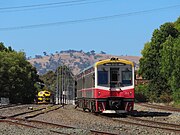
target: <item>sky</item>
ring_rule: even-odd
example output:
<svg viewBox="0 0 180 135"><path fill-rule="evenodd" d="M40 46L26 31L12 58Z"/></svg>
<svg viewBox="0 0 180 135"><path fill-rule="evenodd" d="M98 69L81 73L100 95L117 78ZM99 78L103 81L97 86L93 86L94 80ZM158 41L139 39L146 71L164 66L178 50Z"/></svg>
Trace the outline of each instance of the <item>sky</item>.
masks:
<svg viewBox="0 0 180 135"><path fill-rule="evenodd" d="M5 46L10 46L17 51L24 51L27 57L33 57L36 55L43 55L43 52L47 52L47 54L55 53L57 51L67 50L71 49L76 50L82 50L86 52L94 50L98 53L102 50L108 54L117 55L122 55L141 56L141 52L146 42L150 41L153 31L158 28L163 24L167 22L175 22L179 16L180 17L180 0L0 0L0 42L4 42ZM58 23L55 25L51 23ZM48 25L41 25L43 24L50 24ZM87 19L91 19L88 22ZM32 27L25 27L30 26Z"/></svg>

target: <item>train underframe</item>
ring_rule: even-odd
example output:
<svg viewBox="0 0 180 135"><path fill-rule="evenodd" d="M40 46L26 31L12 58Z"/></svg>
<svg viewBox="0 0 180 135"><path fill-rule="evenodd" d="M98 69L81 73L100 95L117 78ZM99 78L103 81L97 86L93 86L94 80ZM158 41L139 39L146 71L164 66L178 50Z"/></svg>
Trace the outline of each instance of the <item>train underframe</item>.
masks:
<svg viewBox="0 0 180 135"><path fill-rule="evenodd" d="M90 112L105 113L114 113L118 114L125 113L133 111L134 105L134 99L127 98L115 97L110 97L108 98L82 98L77 100L77 106L81 108L83 108L84 112L85 110L89 110Z"/></svg>

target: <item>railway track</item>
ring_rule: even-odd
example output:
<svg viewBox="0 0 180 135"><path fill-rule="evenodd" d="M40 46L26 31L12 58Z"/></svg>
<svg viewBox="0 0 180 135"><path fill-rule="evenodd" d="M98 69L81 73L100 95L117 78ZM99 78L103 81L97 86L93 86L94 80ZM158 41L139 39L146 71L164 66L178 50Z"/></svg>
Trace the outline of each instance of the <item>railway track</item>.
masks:
<svg viewBox="0 0 180 135"><path fill-rule="evenodd" d="M111 116L106 116L99 114L98 115L98 116L103 118L111 120L116 122L125 124L129 125L133 125L137 126L146 127L152 128L165 130L173 132L180 134L180 125L176 124L161 122L155 121L144 119L142 119L138 117L139 118L131 116L130 116L123 118L122 117L120 118L116 116L117 117Z"/></svg>
<svg viewBox="0 0 180 135"><path fill-rule="evenodd" d="M20 117L24 119L27 119L35 117L42 114L48 113L48 112L56 110L62 107L63 106L59 106L49 105L51 106L36 108L32 108L32 110L30 110L23 112L15 114L8 116L2 116L6 118L11 118Z"/></svg>
<svg viewBox="0 0 180 135"><path fill-rule="evenodd" d="M114 121L126 124L134 125L139 126L153 128L165 130L177 133L180 133L180 125L168 123L153 121L139 118L135 117L128 117L126 118L125 119L125 120L120 119L122 118L110 118Z"/></svg>
<svg viewBox="0 0 180 135"><path fill-rule="evenodd" d="M91 129L84 129L76 127L74 127L66 125L57 124L41 121L34 120L30 119L39 115L44 114L57 109L61 108L61 106L49 106L47 107L43 107L32 110L11 115L12 116L0 116L0 122L5 122L10 124L24 126L24 127L40 129L48 131L52 133L61 134L67 134L65 135L74 134L90 134L95 135L93 134L100 135L117 135L113 133L103 132L105 131L99 131ZM109 120L112 121L118 122L120 124L139 126L143 127L147 127L155 129L159 129L164 130L175 133L180 134L180 125L169 123L162 122L150 120L148 120L141 116L136 117L130 116L129 116L125 118L113 117L109 117L102 115L97 115L99 116Z"/></svg>
<svg viewBox="0 0 180 135"><path fill-rule="evenodd" d="M180 125L171 123L168 123L155 121L144 119L139 118L139 116L137 119L136 114L134 118L133 116L134 115L126 117L122 119L122 115L121 118L117 117L117 114L115 118L114 115L107 116L99 114L94 114L97 116L107 119L120 123L126 124L128 125L132 125L146 127L152 128L165 130L173 132L180 134ZM81 111L81 112L83 111L79 110L77 111ZM86 112L84 113L88 113L90 112Z"/></svg>
<svg viewBox="0 0 180 135"><path fill-rule="evenodd" d="M144 119L139 118L135 117L129 117L127 118L135 121L139 121L152 124L154 125L155 124L159 126L165 126L173 128L180 129L180 125L178 124L176 124L164 122L155 121Z"/></svg>
<svg viewBox="0 0 180 135"><path fill-rule="evenodd" d="M159 109L167 111L180 112L180 109L178 108L176 108L168 106L157 105L153 104L145 103L138 103L138 105L150 108Z"/></svg>
<svg viewBox="0 0 180 135"><path fill-rule="evenodd" d="M13 109L20 110L20 112L13 114L8 114L1 116L0 115L1 120L3 117L4 119L10 117L16 117L24 115L31 114L37 112L42 112L42 111L47 109L48 107L49 106L45 107L44 106L42 107L43 106L34 107L26 106L22 106L22 108L16 108L20 106L12 106L15 107L10 109L12 110ZM2 109L1 111L3 111Z"/></svg>
<svg viewBox="0 0 180 135"><path fill-rule="evenodd" d="M24 113L29 113L27 112L31 113L31 112L40 110L45 109L47 105L39 106L40 105L28 104L23 104L19 105L9 105L5 106L0 109L0 114L1 116L4 115L4 117L13 116L13 114L15 118L15 115L22 115Z"/></svg>
<svg viewBox="0 0 180 135"><path fill-rule="evenodd" d="M79 128L66 125L51 123L42 121L34 120L26 120L19 118L8 118L6 119L0 120L0 122L5 122L10 124L24 126L24 127L40 129L45 129L53 133L63 134L67 135L78 134L86 134L86 133L90 134L94 135L92 134L99 135L118 135L116 134L107 132L99 131L91 129L90 130L84 129Z"/></svg>
<svg viewBox="0 0 180 135"><path fill-rule="evenodd" d="M48 113L48 112L56 110L61 108L63 106L58 106L56 107L52 106L50 107L45 107L33 110L20 113L14 114L10 116L0 116L0 122L4 122L9 124L23 126L28 128L32 128L46 130L53 133L60 134L70 135L75 134L84 134L101 135L118 135L116 134L107 132L99 131L91 129L83 129L76 127L74 127L66 125L52 123L41 121L29 119L35 117L42 114Z"/></svg>
<svg viewBox="0 0 180 135"><path fill-rule="evenodd" d="M44 126L44 128L42 128L42 125L38 127L37 125L32 125L32 122L24 121L24 119L19 119L15 118L17 119L8 119L0 120L0 122L4 122L12 125L16 125L23 126L29 128L42 129L46 129L47 130ZM66 134L62 132L58 131L60 132L50 129L49 130L50 132L55 133L69 135L67 134Z"/></svg>
<svg viewBox="0 0 180 135"><path fill-rule="evenodd" d="M22 106L22 104L11 104L7 105L2 105L1 104L0 109L10 108L13 107Z"/></svg>

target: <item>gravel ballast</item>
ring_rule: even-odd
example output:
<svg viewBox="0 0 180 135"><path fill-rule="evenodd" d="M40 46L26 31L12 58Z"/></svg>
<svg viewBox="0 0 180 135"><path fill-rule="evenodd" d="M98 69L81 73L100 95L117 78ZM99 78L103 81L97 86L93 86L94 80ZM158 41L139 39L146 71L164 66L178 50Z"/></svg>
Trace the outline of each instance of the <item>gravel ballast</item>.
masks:
<svg viewBox="0 0 180 135"><path fill-rule="evenodd" d="M79 108L75 109L75 106L71 105L68 105L63 108L61 108L55 111L40 115L31 119L36 120L43 121L52 123L68 125L69 126L77 127L76 132L73 133L76 134L81 134L86 135L90 134L90 129L109 132L122 135L126 134L127 135L132 135L136 134L143 135L149 134L150 135L176 135L177 133L169 131L156 128L152 128L141 126L134 125L130 124L126 124L122 122L118 121L115 121L111 118L103 116L103 117L88 112L84 112ZM0 134L5 135L17 135L25 135L48 134L52 134L56 135L58 133L53 133L45 129L39 129L24 127L23 126L9 125L10 124L0 122ZM174 112L176 113L170 112L168 116L158 116L144 117L140 117L143 119L147 119L155 121L161 121L169 123L180 124L180 113ZM137 111L148 112L166 112L160 110L149 108L143 107L136 105L135 108ZM128 122L128 117L126 118L120 118L118 119L127 120ZM9 110L10 111L9 113L13 114L13 110ZM7 111L6 109L6 114L8 113L8 109ZM57 129L58 132L61 129Z"/></svg>

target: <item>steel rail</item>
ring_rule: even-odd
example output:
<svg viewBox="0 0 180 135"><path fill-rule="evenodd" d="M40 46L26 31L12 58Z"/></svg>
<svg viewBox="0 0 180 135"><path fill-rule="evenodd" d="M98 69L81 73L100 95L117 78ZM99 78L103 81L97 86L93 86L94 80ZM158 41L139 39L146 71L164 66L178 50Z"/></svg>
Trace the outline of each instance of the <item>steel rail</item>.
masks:
<svg viewBox="0 0 180 135"><path fill-rule="evenodd" d="M45 129L41 127L33 126L36 124L38 124L42 126L43 124L45 125L58 127L62 128L73 129L81 129L76 127L66 125L51 123L42 121L34 120L29 120L28 118L36 117L38 115L49 112L55 110L56 110L62 107L61 105L60 107L54 108L43 112L40 110L42 110L46 108L43 108L31 111L20 113L14 115L8 116L10 117L4 116L0 116L0 122L6 122L10 124L13 124L27 127L39 129ZM103 135L101 134L106 135L118 135L113 133L102 131L101 131L90 129L89 131L93 134L100 135L98 134ZM17 116L18 116L31 113L37 111L41 111L41 112L36 114L24 117L26 119L21 118L17 118ZM56 133L69 135L69 134L57 131L52 130L51 128L49 131L52 132ZM88 129L84 129L82 130L86 130Z"/></svg>
<svg viewBox="0 0 180 135"><path fill-rule="evenodd" d="M162 127L151 125L147 125L147 121L145 119L144 122L145 123L139 123L131 121L128 119L130 117L126 117L128 118L125 120L115 118L106 116L98 115L100 117L111 120L115 122L123 123L129 125L133 125L145 127L153 128L157 129L161 129L173 132L180 133L180 129L171 128L167 127ZM133 119L131 116L130 119ZM172 128L173 123L171 126ZM145 122L145 120L146 121L146 125ZM139 119L138 121L140 121ZM178 126L177 124L176 126ZM127 121L128 120L130 121Z"/></svg>
<svg viewBox="0 0 180 135"><path fill-rule="evenodd" d="M73 129L79 129L79 128L71 126L59 124L51 123L42 121L34 120L25 120L20 118L16 118L10 117L9 118L2 120L0 120L0 122L6 122L10 124L20 125L23 126L32 128L41 129L45 129L43 128L38 126L34 126L30 125L31 123L36 124L40 124L42 126L44 123L46 126L46 130L47 128L47 126L53 126L62 128ZM97 134L95 135L100 135L98 134L103 135L101 134L106 135L119 135L117 134L108 132L95 130L92 129L88 130L92 133ZM63 132L55 131L51 129L48 131L61 134L71 135ZM22 122L26 122L26 124L25 124Z"/></svg>
<svg viewBox="0 0 180 135"><path fill-rule="evenodd" d="M162 127L151 125L147 125L147 122L146 124L142 123L144 124L135 122L129 121L114 119L111 119L114 121L119 122L123 122L121 123L127 124L139 126L148 127L153 128L166 130L174 132L180 133L180 129L170 128L166 127Z"/></svg>
<svg viewBox="0 0 180 135"><path fill-rule="evenodd" d="M6 119L4 120L0 120L0 122L5 122L12 125L18 125L30 128L40 129L44 129L45 128L36 127L38 126L33 126L28 124L20 123L18 119L18 121L10 121ZM51 129L48 131L55 133L56 133L67 135L71 135L69 134L57 131L55 131Z"/></svg>
<svg viewBox="0 0 180 135"><path fill-rule="evenodd" d="M178 108L177 108L166 106L159 105L151 104L147 103L149 104L143 103L136 103L141 106L148 107L152 108L159 109L167 111L180 112L180 109Z"/></svg>
<svg viewBox="0 0 180 135"><path fill-rule="evenodd" d="M139 118L135 117L128 117L128 119L139 121L140 121L153 124L158 124L160 126L166 126L174 128L180 129L180 125L171 123L162 122L149 120Z"/></svg>

